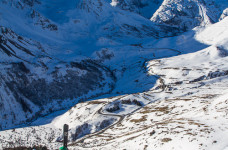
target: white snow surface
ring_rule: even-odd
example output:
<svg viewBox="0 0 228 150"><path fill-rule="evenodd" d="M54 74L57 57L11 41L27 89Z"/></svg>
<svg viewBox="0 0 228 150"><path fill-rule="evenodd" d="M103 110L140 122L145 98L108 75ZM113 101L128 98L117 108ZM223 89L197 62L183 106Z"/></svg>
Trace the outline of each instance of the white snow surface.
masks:
<svg viewBox="0 0 228 150"><path fill-rule="evenodd" d="M200 31L200 33L196 35L196 39L197 39L203 43L210 45L212 45L224 48L224 49L228 50L228 36L227 38L228 32L228 17L225 17L224 19L219 22L215 24L211 25L204 29L201 29L204 31Z"/></svg>

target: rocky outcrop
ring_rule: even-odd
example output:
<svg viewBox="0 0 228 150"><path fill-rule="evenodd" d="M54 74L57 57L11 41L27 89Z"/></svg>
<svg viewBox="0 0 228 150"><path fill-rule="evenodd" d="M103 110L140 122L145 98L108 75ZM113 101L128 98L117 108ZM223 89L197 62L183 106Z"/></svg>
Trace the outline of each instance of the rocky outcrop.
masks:
<svg viewBox="0 0 228 150"><path fill-rule="evenodd" d="M180 31L186 31L200 25L204 26L214 22L218 21L220 12L220 10L216 5L214 0L205 1L203 0L164 0L164 1L160 7L156 12L151 19L151 21L164 25L180 28Z"/></svg>
<svg viewBox="0 0 228 150"><path fill-rule="evenodd" d="M71 133L71 135L70 140L75 141L80 138L84 136L89 134L94 133L103 129L109 126L114 123L115 119L105 119L101 121L100 121L95 124L84 123L84 124L77 126L74 133Z"/></svg>

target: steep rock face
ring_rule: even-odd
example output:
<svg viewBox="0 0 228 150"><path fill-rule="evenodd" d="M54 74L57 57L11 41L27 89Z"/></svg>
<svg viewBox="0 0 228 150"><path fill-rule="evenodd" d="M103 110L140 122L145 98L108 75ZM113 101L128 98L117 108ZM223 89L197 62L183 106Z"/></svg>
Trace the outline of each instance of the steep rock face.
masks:
<svg viewBox="0 0 228 150"><path fill-rule="evenodd" d="M160 7L156 12L151 19L151 21L161 24L169 26L177 27L184 31L191 29L197 26L202 25L202 26L216 22L218 19L221 11L216 4L214 0L205 1L203 0L165 0Z"/></svg>

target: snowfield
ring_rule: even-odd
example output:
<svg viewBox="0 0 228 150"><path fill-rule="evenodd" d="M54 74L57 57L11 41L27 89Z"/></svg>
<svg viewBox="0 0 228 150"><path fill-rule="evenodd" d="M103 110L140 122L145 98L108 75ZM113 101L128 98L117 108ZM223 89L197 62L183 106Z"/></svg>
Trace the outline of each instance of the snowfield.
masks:
<svg viewBox="0 0 228 150"><path fill-rule="evenodd" d="M122 149L131 150L166 150L228 150L228 31L227 2L215 1L179 0L137 1L133 0L85 1L81 0L77 2L70 0L67 4L62 0L52 2L45 0L20 1L16 0L7 1L0 0L0 18L0 22L3 26L0 30L0 66L1 70L0 77L0 121L0 149L39 145L45 146L51 150L60 148L63 142L62 129L64 124L69 124L69 136L68 146L69 150L87 149L102 150ZM13 21L9 16L18 16L22 16Z"/></svg>
<svg viewBox="0 0 228 150"><path fill-rule="evenodd" d="M228 48L228 37L227 39L228 31L227 29L228 25L228 19L227 17L225 18L219 22L215 24L209 26L200 33L201 34L196 35L196 38L201 42L206 44L215 46L220 47L227 50Z"/></svg>

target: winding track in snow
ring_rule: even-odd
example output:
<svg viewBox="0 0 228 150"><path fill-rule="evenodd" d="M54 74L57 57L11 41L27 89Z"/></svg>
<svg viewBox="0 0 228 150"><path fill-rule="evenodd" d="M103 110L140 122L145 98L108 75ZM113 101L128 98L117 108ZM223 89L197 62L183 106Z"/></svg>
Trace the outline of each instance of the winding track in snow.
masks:
<svg viewBox="0 0 228 150"><path fill-rule="evenodd" d="M83 143L86 138L90 138L90 137L98 135L103 133L108 129L109 129L114 126L122 122L122 120L126 117L123 115L111 114L107 114L102 112L102 106L97 112L98 114L106 116L117 117L119 118L118 121L117 121L114 123L101 130L97 131L97 132L86 135L77 141L73 143L69 144L69 146L74 146L78 144L76 143ZM87 147L81 146L84 148L89 148Z"/></svg>
<svg viewBox="0 0 228 150"><path fill-rule="evenodd" d="M88 138L99 135L103 133L107 130L118 124L119 124L123 121L125 117L131 115L136 112L148 105L154 102L153 100L145 105L136 109L129 113L125 115L121 115L108 113L103 113L103 108L105 105L100 108L97 112L98 114L111 117L115 117L120 118L116 122L110 125L103 129L93 133L89 134L86 135L75 142L69 144L69 148L71 146L77 146L85 148L89 148L91 147L87 147L80 145L77 144L79 143L83 143L86 138ZM164 48L143 48L143 49L160 50L168 50L173 51L178 53L174 56L176 56L181 54L181 51L175 50L176 49ZM159 77L161 85L160 86L162 90L158 92L153 92L156 93L160 93L164 91L166 86L163 79L160 77ZM150 60L149 59L144 58L143 67L147 72L146 67L146 62ZM164 57L157 57L153 60L169 57L171 56L168 56ZM122 98L126 96L122 96L121 98ZM116 100L120 99L120 98L116 99ZM108 105L107 103L106 105Z"/></svg>

